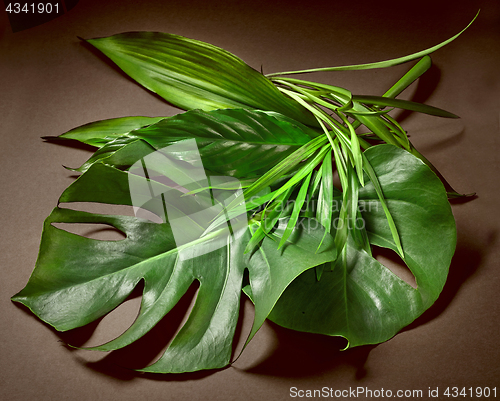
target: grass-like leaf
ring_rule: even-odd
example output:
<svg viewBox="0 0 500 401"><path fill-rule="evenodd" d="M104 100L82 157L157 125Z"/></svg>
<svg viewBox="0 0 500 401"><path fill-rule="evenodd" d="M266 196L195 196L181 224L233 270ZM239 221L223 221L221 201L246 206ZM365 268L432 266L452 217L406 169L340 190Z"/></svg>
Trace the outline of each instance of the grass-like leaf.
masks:
<svg viewBox="0 0 500 401"><path fill-rule="evenodd" d="M441 117L452 118L459 118L457 115L435 107L414 102L405 100L395 99L390 98L381 96L361 95L354 95L353 100L363 104L381 106L386 106L408 110L414 111L422 113Z"/></svg>
<svg viewBox="0 0 500 401"><path fill-rule="evenodd" d="M425 56L439 49L448 44L457 38L472 24L479 14L479 11L471 22L462 30L457 34L446 40L432 47L406 56L379 62L362 64L343 66L319 68L294 71L283 72L268 74L265 76L270 77L285 75L310 73L315 72L341 71L373 69L390 67L408 62Z"/></svg>

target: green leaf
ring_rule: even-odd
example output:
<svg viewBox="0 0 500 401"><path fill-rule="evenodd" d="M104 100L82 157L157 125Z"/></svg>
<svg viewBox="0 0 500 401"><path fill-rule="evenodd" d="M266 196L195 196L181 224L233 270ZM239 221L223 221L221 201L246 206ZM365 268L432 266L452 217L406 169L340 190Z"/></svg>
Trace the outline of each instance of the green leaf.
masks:
<svg viewBox="0 0 500 401"><path fill-rule="evenodd" d="M309 187L309 185L312 175L312 170L302 183L294 203L293 204L293 209L285 230L282 236L279 244L279 248L283 246L293 231L296 225L302 208L306 199Z"/></svg>
<svg viewBox="0 0 500 401"><path fill-rule="evenodd" d="M321 179L318 196L316 217L328 233L331 231L332 219L334 209L333 192L333 180L332 157L332 151L329 151L324 158L320 169Z"/></svg>
<svg viewBox="0 0 500 401"><path fill-rule="evenodd" d="M316 134L312 129L277 113L236 109L206 111L194 110L161 120L155 124L127 133L126 136L110 142L93 155L79 170L85 170L94 162L102 159L106 163L123 168L125 156L133 162L143 156L146 146L138 143L123 150L120 145L124 146L140 138L157 150L172 144L189 139L195 139L202 162L205 168L214 173L242 178L251 178L262 174L272 168L281 160L310 141ZM188 152L184 158L192 157ZM108 157L116 152L114 158Z"/></svg>
<svg viewBox="0 0 500 401"><path fill-rule="evenodd" d="M388 90L384 94L383 96L389 98L395 98L416 80L422 75L431 67L432 63L430 56L426 55L420 60L402 77Z"/></svg>
<svg viewBox="0 0 500 401"><path fill-rule="evenodd" d="M361 70L383 68L389 67L405 63L425 56L439 49L448 44L457 38L472 24L479 14L479 10L478 12L471 22L461 31L457 34L439 44L425 50L405 56L379 62L362 64L343 66L319 68L295 71L282 72L269 74L265 75L268 77L273 77L283 75L300 74L316 72L339 71L344 71Z"/></svg>
<svg viewBox="0 0 500 401"><path fill-rule="evenodd" d="M254 232L245 249L245 253L251 252L262 240L265 236L269 236L269 232L273 229L278 222L280 218L289 216L294 205L288 201L292 192L293 188L289 188L288 190L283 192L277 196L273 198L271 205L267 205L261 213L260 211L261 217L259 227Z"/></svg>
<svg viewBox="0 0 500 401"><path fill-rule="evenodd" d="M459 118L457 115L435 107L415 102L405 100L388 98L388 97L379 96L363 95L353 95L353 101L365 104L381 106L386 106L398 108L408 110L420 112L426 114L442 117L451 118Z"/></svg>
<svg viewBox="0 0 500 401"><path fill-rule="evenodd" d="M348 89L284 77L268 79L232 54L213 45L170 34L137 31L89 41L141 85L188 112L172 117L129 117L109 119L78 127L60 136L99 148L78 170L82 175L62 193L59 204L45 221L37 264L25 288L11 299L29 307L38 317L62 332L91 323L119 306L141 282L144 286L140 311L134 323L116 339L91 349L106 351L122 348L141 338L171 311L195 281L200 284L195 303L185 323L157 362L141 370L147 372L183 372L224 367L231 362L242 288L255 304L254 320L245 347L268 317L283 326L298 330L346 337L350 346L384 342L430 307L443 289L456 241L456 227L445 190L433 167L410 143L404 130L383 108L396 107L444 117L457 117L441 109L394 98L430 67L429 54L457 38L463 31L439 45L405 57L375 63L279 73L270 75L381 68L424 57L382 96L353 96ZM134 212L146 210L160 217L160 224L137 217L84 212L68 208L77 201L134 207ZM404 282L373 257L372 247L384 247L398 253L416 278L417 289ZM105 225L125 235L121 240L94 240L65 230L81 224ZM363 123L368 129L367 139L379 138L389 144L374 146L354 131ZM342 187L342 194L333 186L332 153ZM308 201L317 202L317 210L301 210Z"/></svg>
<svg viewBox="0 0 500 401"><path fill-rule="evenodd" d="M315 121L309 113L299 105L283 96L268 79L232 54L220 48L207 43L171 34L152 32L130 32L103 38L86 40L106 55L134 80L171 103L185 110L197 109L210 110L225 108L246 108L276 111L307 124L315 125Z"/></svg>
<svg viewBox="0 0 500 401"><path fill-rule="evenodd" d="M91 166L97 162L102 162L121 169L125 169L131 166L138 159L154 151L154 148L146 142L132 137L123 136L111 140L100 148L83 164L78 168L70 169L75 171L84 172L88 170Z"/></svg>
<svg viewBox="0 0 500 401"><path fill-rule="evenodd" d="M431 170L420 160L403 150L389 145L378 145L366 150L365 155L377 176L384 193L388 207L400 234L404 252L405 262L415 277L418 287L414 288L398 277L357 245L350 230L345 255L339 259L334 268L325 268L318 282L314 269L306 271L289 286L274 308L269 318L280 325L297 330L345 337L349 342L349 347L382 342L394 336L399 330L413 321L435 302L444 285L456 242L456 230L454 220L443 185ZM375 186L367 178L367 184L359 190L359 206L371 245L397 250Z"/></svg>
<svg viewBox="0 0 500 401"><path fill-rule="evenodd" d="M142 117L123 117L93 122L73 129L59 136L58 138L69 139L73 139L92 146L101 147L111 141L132 131L158 122L166 117Z"/></svg>
<svg viewBox="0 0 500 401"><path fill-rule="evenodd" d="M255 301L255 318L249 337L249 341L264 321L281 294L293 279L309 268L336 259L331 241L318 253L314 252L322 236L322 230L297 228L282 249L278 250L276 239L265 238L259 248L249 256L242 252L251 235L247 229L241 236L210 252L190 259L182 259L178 251L204 243L204 238L177 248L170 224L166 222L160 224L134 217L96 214L57 207L48 218L45 223L36 267L27 286L12 299L27 306L41 319L62 332L87 324L104 315L122 303L140 282L145 281L140 313L132 326L117 338L106 344L91 348L97 350L112 350L121 348L139 339L173 308L194 281L198 281L200 285L195 304L188 319L160 359L152 365L140 370L150 372L181 372L224 367L230 362L233 338L238 318L242 282L245 269L249 272L250 287ZM101 163L95 163L61 195L61 202L94 202L130 205L131 199L127 173ZM55 227L55 223L77 224L81 223L104 224L119 230L125 234L126 239L115 241L89 239ZM157 183L158 189L164 184Z"/></svg>
<svg viewBox="0 0 500 401"><path fill-rule="evenodd" d="M226 175L248 178L260 175L272 168L281 160L314 138L316 134L312 129L278 114L259 111L227 109L208 112L197 110L190 111L173 117L132 133L134 137L143 139L157 149L161 149L173 142L181 141L185 139L196 139L197 146L204 166L211 171Z"/></svg>
<svg viewBox="0 0 500 401"><path fill-rule="evenodd" d="M373 187L374 188L381 206L384 212L387 223L391 233L392 238L394 242L396 250L400 256L404 258L404 255L398 230L395 223L391 213L387 205L386 197L380 184L377 174L371 165L371 164L364 153L363 155L365 162L365 171L371 182Z"/></svg>

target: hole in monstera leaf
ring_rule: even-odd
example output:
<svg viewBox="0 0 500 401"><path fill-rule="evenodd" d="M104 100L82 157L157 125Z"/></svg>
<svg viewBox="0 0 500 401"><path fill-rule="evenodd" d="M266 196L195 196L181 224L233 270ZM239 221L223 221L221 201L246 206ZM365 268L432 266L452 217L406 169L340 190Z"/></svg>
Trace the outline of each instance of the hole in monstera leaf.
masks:
<svg viewBox="0 0 500 401"><path fill-rule="evenodd" d="M413 274L397 253L390 249L378 247L372 247L372 255L376 260L387 268L401 279L414 288L417 288L417 285L415 277Z"/></svg>
<svg viewBox="0 0 500 401"><path fill-rule="evenodd" d="M72 202L68 203L61 203L58 205L60 208L69 209L91 213L109 215L115 215L134 216L134 209L132 206L124 205L117 205L94 202Z"/></svg>
<svg viewBox="0 0 500 401"><path fill-rule="evenodd" d="M164 223L163 219L159 216L155 214L148 210L141 208L136 208L135 211L135 216L139 218L148 220L154 223L160 224Z"/></svg>
<svg viewBox="0 0 500 401"><path fill-rule="evenodd" d="M141 208L134 208L133 206L125 205L116 205L93 202L72 202L70 203L60 203L59 207L73 210L105 215L126 216L136 217L148 220L155 223L161 224L163 221L161 217L148 210Z"/></svg>
<svg viewBox="0 0 500 401"><path fill-rule="evenodd" d="M237 358L241 353L245 344L249 334L251 331L255 315L255 309L253 304L249 297L244 293L242 292L240 300L240 306L238 318L238 322L236 327L232 345L232 352L233 358ZM247 268L244 271L243 287L249 284L249 272Z"/></svg>
<svg viewBox="0 0 500 401"><path fill-rule="evenodd" d="M116 241L125 239L126 235L121 231L112 226L106 224L94 223L52 223L53 226L64 231L81 236L92 239L107 241Z"/></svg>
<svg viewBox="0 0 500 401"><path fill-rule="evenodd" d="M139 350L142 355L141 360L130 361L129 357L124 363L131 366L130 362L134 364L133 368L143 368L156 362L161 357L183 327L188 319L195 304L198 295L200 284L198 280L195 280L181 298L169 312L145 335L135 342L123 349L123 352L130 354L138 354Z"/></svg>
<svg viewBox="0 0 500 401"><path fill-rule="evenodd" d="M195 280L181 298L167 314L157 322L155 326L141 337L126 347L110 352L98 361L89 363L98 370L108 371L118 366L129 369L139 369L151 365L161 357L187 320L195 303L199 288L199 282ZM84 345L87 347L101 345L120 336L131 326L138 316L142 299L142 293L144 289L144 280L141 280L129 298L112 311L106 315L98 325L90 340Z"/></svg>
<svg viewBox="0 0 500 401"><path fill-rule="evenodd" d="M139 312L142 299L142 295L144 288L144 281L142 278L127 298L117 307L103 317L89 339L84 346L89 347L98 346L116 338L122 334L130 327L137 317Z"/></svg>

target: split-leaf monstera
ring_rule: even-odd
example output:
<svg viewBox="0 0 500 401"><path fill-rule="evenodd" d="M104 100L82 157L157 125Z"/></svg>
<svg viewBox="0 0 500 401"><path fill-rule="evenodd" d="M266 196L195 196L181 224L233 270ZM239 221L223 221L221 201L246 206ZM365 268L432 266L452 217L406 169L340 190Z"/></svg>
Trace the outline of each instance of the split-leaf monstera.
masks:
<svg viewBox="0 0 500 401"><path fill-rule="evenodd" d="M430 307L443 288L455 247L457 231L447 196L459 196L412 145L403 129L385 107L398 107L452 119L457 116L434 107L393 99L430 67L428 54L455 39L458 35L430 49L398 59L356 66L334 67L328 70L380 68L422 58L411 70L381 97L354 95L345 88L284 77L295 72L262 75L235 56L210 44L169 34L136 32L89 40L136 81L187 112L171 117L121 117L87 124L60 135L60 139L76 140L98 148L83 165L74 169L82 174L62 193L58 205L45 221L37 264L25 288L12 298L30 308L40 319L62 331L86 325L118 307L140 283L144 283L140 312L133 324L118 338L91 349L107 351L122 348L142 337L174 307L194 282L200 282L195 304L187 320L159 360L141 371L169 373L221 368L231 363L233 342L242 293L247 294L255 305L255 316L248 343L267 318L290 329L345 337L349 347L386 341ZM179 213L182 203L220 210L204 220L200 214L185 214L191 223L201 225L201 231L188 241L179 244L169 207ZM415 276L417 287L413 288L372 257L373 246L387 248L397 253ZM156 214L160 222L133 216L101 214L72 209L74 204L91 203L131 206ZM104 224L124 233L125 239L105 240L90 238L64 230L68 225ZM204 182L189 188L176 174L188 177L193 168L203 168ZM185 256L185 251L216 243L215 247ZM245 226L230 226L237 213L244 217ZM151 192L138 193L140 180ZM135 174L137 166L144 168L145 176ZM334 187L335 172L340 180L340 188ZM155 154L154 170L146 170ZM136 205L137 195L147 200ZM184 150L195 147L195 155ZM176 195L173 204L167 194Z"/></svg>
<svg viewBox="0 0 500 401"><path fill-rule="evenodd" d="M411 322L435 302L445 283L456 242L455 223L441 183L425 164L406 152L389 145L380 145L367 150L366 154L375 169L400 234L404 250L404 260L416 279L417 289L403 281L356 244L353 238L348 241L345 253L331 268L324 270L320 281L316 280L313 270L307 271L291 284L277 303L269 318L280 325L302 331L343 336L349 341L349 346L378 343L389 339L399 330ZM372 184L368 184L359 190L359 205L371 245L396 250L385 216Z"/></svg>

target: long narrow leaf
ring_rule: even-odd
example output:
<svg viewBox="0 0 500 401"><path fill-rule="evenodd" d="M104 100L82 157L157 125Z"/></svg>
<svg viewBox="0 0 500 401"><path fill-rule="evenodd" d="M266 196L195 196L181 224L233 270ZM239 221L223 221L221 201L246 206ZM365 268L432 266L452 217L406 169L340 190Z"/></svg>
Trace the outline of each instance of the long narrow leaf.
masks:
<svg viewBox="0 0 500 401"><path fill-rule="evenodd" d="M420 60L402 77L388 90L384 94L383 96L389 98L395 98L417 79L427 71L431 67L432 63L430 56L426 55Z"/></svg>
<svg viewBox="0 0 500 401"><path fill-rule="evenodd" d="M479 10L478 12L471 22L462 30L457 34L435 46L403 57L372 63L343 66L308 69L304 70L283 72L268 74L265 76L272 77L282 75L301 74L306 73L319 72L338 71L361 70L383 68L389 67L405 63L425 56L435 51L448 44L457 38L472 24L479 14Z"/></svg>
<svg viewBox="0 0 500 401"><path fill-rule="evenodd" d="M332 149L326 155L320 169L322 177L318 196L317 211L317 218L328 233L331 232L332 218L334 201L333 198L333 181L332 158Z"/></svg>
<svg viewBox="0 0 500 401"><path fill-rule="evenodd" d="M460 118L454 114L436 107L431 106L419 103L406 100L397 99L393 99L381 96L361 95L353 95L353 100L362 103L372 105L393 107L408 110L419 112L426 114L442 117L451 118Z"/></svg>
<svg viewBox="0 0 500 401"><path fill-rule="evenodd" d="M288 221L287 226L280 241L278 248L281 248L285 243L291 234L294 229L299 217L300 212L304 204L307 194L312 174L312 170L302 184L293 206L293 210L289 220Z"/></svg>
<svg viewBox="0 0 500 401"><path fill-rule="evenodd" d="M383 209L395 244L400 257L404 260L404 254L399 234L396 226L392 216L389 210L381 187L375 172L370 163L366 157L363 152L364 164L364 169L373 185L375 189Z"/></svg>

